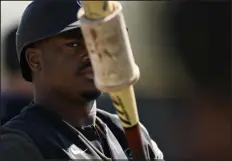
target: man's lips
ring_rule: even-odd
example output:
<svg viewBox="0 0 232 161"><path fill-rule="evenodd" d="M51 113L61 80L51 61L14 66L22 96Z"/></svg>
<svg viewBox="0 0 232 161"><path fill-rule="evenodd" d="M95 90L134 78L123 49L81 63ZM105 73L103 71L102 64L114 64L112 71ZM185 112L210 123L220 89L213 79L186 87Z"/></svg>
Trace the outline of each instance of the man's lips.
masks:
<svg viewBox="0 0 232 161"><path fill-rule="evenodd" d="M87 67L82 70L81 69L81 74L92 73L93 73L93 70L91 66L90 66L88 67Z"/></svg>
<svg viewBox="0 0 232 161"><path fill-rule="evenodd" d="M92 67L90 66L91 67L87 67L82 70L81 73L82 74L87 78L90 79L94 79L94 75Z"/></svg>

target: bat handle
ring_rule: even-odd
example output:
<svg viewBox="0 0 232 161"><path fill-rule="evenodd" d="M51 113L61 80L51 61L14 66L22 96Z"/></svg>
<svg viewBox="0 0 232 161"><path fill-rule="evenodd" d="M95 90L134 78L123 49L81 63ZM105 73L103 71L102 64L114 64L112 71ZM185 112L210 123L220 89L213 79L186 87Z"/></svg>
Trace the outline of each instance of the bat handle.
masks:
<svg viewBox="0 0 232 161"><path fill-rule="evenodd" d="M114 92L110 92L109 95L110 95L113 102L113 104L116 110L116 112L119 117L121 122L124 129L128 144L131 150L134 161L135 160L142 161L147 159L146 155L143 142L141 135L140 125L139 123L139 119L136 102L133 85L130 85L130 86Z"/></svg>
<svg viewBox="0 0 232 161"><path fill-rule="evenodd" d="M139 124L135 125L134 127L130 128L124 128L125 130L125 134L127 138L130 138L128 139L127 139L129 146L132 147L131 149L133 158L133 160L137 161L141 161L146 160L144 145L143 145L140 131L140 127ZM132 148L134 147L136 147L136 148Z"/></svg>

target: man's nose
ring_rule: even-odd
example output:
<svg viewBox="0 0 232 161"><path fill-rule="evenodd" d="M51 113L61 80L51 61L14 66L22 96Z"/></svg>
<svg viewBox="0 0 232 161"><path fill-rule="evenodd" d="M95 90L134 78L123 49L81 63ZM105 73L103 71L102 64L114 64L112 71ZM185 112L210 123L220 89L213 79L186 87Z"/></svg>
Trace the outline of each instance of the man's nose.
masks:
<svg viewBox="0 0 232 161"><path fill-rule="evenodd" d="M88 53L86 53L81 56L83 57L81 57L83 62L89 62L90 60Z"/></svg>

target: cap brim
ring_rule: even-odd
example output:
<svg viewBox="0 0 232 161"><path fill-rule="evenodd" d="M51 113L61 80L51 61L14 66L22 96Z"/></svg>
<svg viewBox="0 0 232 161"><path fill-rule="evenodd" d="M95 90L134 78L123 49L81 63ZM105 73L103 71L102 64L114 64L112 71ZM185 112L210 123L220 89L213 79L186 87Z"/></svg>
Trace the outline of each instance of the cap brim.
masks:
<svg viewBox="0 0 232 161"><path fill-rule="evenodd" d="M80 20L76 21L75 22L70 24L62 30L58 33L61 33L72 30L80 28Z"/></svg>

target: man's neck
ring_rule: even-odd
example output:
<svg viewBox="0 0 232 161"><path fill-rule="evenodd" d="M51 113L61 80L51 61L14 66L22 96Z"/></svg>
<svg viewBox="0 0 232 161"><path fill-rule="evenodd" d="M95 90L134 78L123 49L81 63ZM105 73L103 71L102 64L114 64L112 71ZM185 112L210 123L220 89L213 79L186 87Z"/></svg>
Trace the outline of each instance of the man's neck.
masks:
<svg viewBox="0 0 232 161"><path fill-rule="evenodd" d="M55 112L57 114L65 121L72 125L72 126L77 127L87 126L95 123L96 111L96 105L95 101L86 102L75 100L70 101L68 98L60 97L56 95L52 94L44 97L44 95L40 95L36 92L34 99L35 103L39 104L48 109Z"/></svg>

